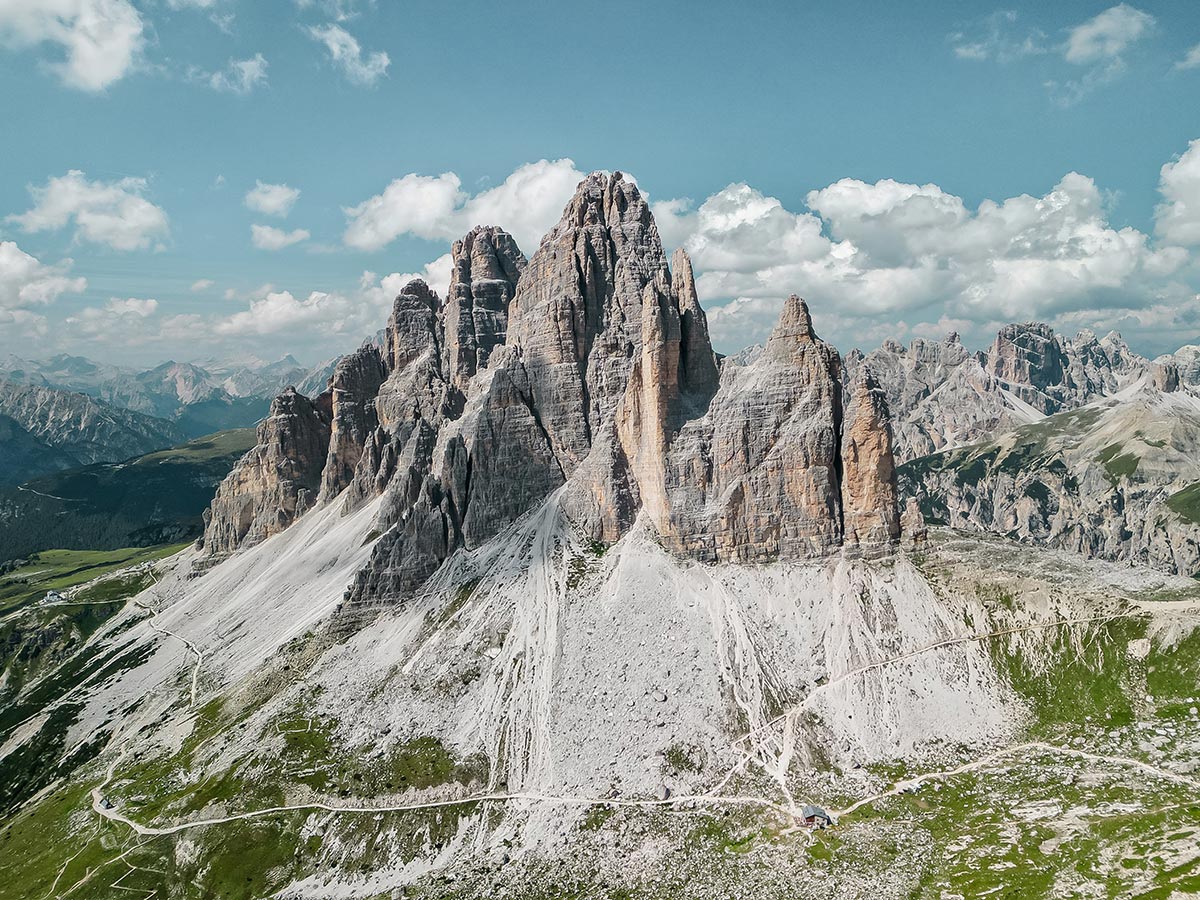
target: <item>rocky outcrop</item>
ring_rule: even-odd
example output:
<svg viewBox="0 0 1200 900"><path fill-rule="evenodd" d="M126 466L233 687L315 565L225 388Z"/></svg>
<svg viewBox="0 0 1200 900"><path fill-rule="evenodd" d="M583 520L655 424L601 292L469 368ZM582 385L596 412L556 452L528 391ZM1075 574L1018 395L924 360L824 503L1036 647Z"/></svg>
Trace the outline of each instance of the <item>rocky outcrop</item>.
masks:
<svg viewBox="0 0 1200 900"><path fill-rule="evenodd" d="M841 361L835 348L816 337L806 303L792 296L763 352L749 365L718 367L686 252L676 253L672 272L645 197L619 174L594 173L583 181L557 224L527 264L509 236L497 228L475 228L453 248L454 270L446 304L419 279L398 295L377 356L369 346L343 361L331 379L330 431L319 496L348 511L378 497L377 538L369 561L355 577L343 609L360 612L409 597L457 548L476 549L558 490L558 506L584 538L616 542L642 515L674 551L700 559L743 560L813 556L853 544L890 544L896 537L898 524L886 400L871 381L854 396L852 420L844 424ZM286 433L270 434L222 488L210 524L212 546L220 551L268 530L245 525L262 517ZM308 494L269 525L300 514Z"/></svg>
<svg viewBox="0 0 1200 900"><path fill-rule="evenodd" d="M1112 560L1135 560L1166 571L1190 575L1200 573L1200 506L1195 486L1200 480L1200 398L1172 380L1144 376L1136 389L1126 390L1119 401L1103 399L1016 429L993 440L917 459L900 467L901 492L919 502L927 520L958 528L983 530Z"/></svg>
<svg viewBox="0 0 1200 900"><path fill-rule="evenodd" d="M453 267L444 316L447 378L462 392L476 372L485 368L493 351L506 342L508 309L527 261L510 235L496 227L480 226L473 229L452 247Z"/></svg>
<svg viewBox="0 0 1200 900"><path fill-rule="evenodd" d="M851 384L862 367L869 367L885 392L892 417L897 459L904 461L966 444L1117 392L1147 372L1149 362L1131 352L1119 334L1112 333L1098 340L1092 332L1082 331L1072 340L1061 339L1045 324L1029 323L1004 326L988 351L968 352L955 332L940 342L917 338L907 347L890 340L868 355L853 350L847 357L847 382Z"/></svg>
<svg viewBox="0 0 1200 900"><path fill-rule="evenodd" d="M706 316L698 300L690 257L684 248L680 247L674 253L671 261L672 285L679 304L681 333L680 366L682 379L692 397L707 400L716 390L719 384L719 366L711 344Z"/></svg>
<svg viewBox="0 0 1200 900"><path fill-rule="evenodd" d="M721 386L702 417L685 424L672 445L666 476L673 522L667 536L676 551L705 560L744 560L811 556L827 552L842 543L839 440L842 421L840 357L834 348L816 337L806 303L792 295L761 356L747 367L731 367L722 375Z"/></svg>
<svg viewBox="0 0 1200 900"><path fill-rule="evenodd" d="M328 455L321 476L320 499L329 499L339 494L351 483L368 438L378 424L375 408L375 400L386 377L386 370L381 354L376 347L368 345L339 360L329 383L331 399L331 425Z"/></svg>
<svg viewBox="0 0 1200 900"><path fill-rule="evenodd" d="M863 370L853 388L842 441L844 540L846 544L885 545L900 537L900 525L897 501L896 473L888 408L884 393L868 370Z"/></svg>
<svg viewBox="0 0 1200 900"><path fill-rule="evenodd" d="M269 416L257 427L258 443L238 464L222 483L205 517L205 533L200 543L209 555L223 554L257 543L286 528L316 502L330 445L330 397L324 394L313 402L289 387L273 401Z"/></svg>

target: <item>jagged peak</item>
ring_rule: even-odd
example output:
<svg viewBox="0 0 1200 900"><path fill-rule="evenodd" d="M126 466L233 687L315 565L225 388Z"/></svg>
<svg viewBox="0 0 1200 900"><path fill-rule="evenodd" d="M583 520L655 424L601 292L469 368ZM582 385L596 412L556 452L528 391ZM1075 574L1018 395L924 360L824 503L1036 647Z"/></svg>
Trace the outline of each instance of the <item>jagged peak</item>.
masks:
<svg viewBox="0 0 1200 900"><path fill-rule="evenodd" d="M440 299L437 293L421 278L414 278L403 286L395 301L397 309L403 302L408 305L413 301L424 305L435 312L440 307Z"/></svg>
<svg viewBox="0 0 1200 900"><path fill-rule="evenodd" d="M769 338L766 349L768 354L787 353L800 344L817 342L818 338L813 328L811 316L807 303L796 294L792 294L786 300L779 319Z"/></svg>
<svg viewBox="0 0 1200 900"><path fill-rule="evenodd" d="M649 226L653 221L649 207L634 181L627 180L619 170L611 174L601 170L590 173L577 185L575 193L565 208L560 221L552 234L559 232L563 227L612 226L623 223L638 222Z"/></svg>
<svg viewBox="0 0 1200 900"><path fill-rule="evenodd" d="M689 254L683 247L678 247L672 255L670 265L672 271L674 287L678 298L681 310L700 306L695 286L695 281L693 269Z"/></svg>

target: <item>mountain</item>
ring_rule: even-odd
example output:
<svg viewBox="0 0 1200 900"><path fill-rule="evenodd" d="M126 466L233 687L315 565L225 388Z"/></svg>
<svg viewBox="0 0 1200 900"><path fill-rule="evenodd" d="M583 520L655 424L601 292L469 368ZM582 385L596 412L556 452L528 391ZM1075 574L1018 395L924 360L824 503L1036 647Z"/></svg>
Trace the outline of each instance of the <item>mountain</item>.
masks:
<svg viewBox="0 0 1200 900"><path fill-rule="evenodd" d="M184 434L174 423L109 405L84 394L0 380L0 415L8 424L0 434L0 452L4 455L5 465L0 473L0 483L17 484L40 474L98 462L121 460L180 442Z"/></svg>
<svg viewBox="0 0 1200 900"><path fill-rule="evenodd" d="M584 179L557 224L528 259L502 229L481 225L454 244L448 291L413 280L396 297L383 339L340 359L325 390L280 392L248 451L216 490L201 541L166 559L48 584L41 559L15 567L0 586L0 827L7 891L14 896L108 897L123 889L165 897L685 898L1164 896L1192 891L1195 877L1200 591L1192 580L979 533L925 526L917 501L900 510L886 374L843 363L798 297L789 298L763 350L738 362L716 358L685 252L667 259L645 196L618 173ZM1056 351L1035 335L991 377L1058 403L1067 379L1033 364Z"/></svg>
<svg viewBox="0 0 1200 900"><path fill-rule="evenodd" d="M1116 393L1149 370L1149 361L1133 353L1115 331L1100 340L1090 331L1082 331L1071 341L1058 336L1044 323L1026 323L1005 325L987 351L969 352L954 332L942 341L915 339L907 348L892 340L867 355L855 350L847 356L847 372L868 369L885 390L892 418L897 458L904 462L936 451L966 445L992 434Z"/></svg>
<svg viewBox="0 0 1200 900"><path fill-rule="evenodd" d="M720 374L683 251L671 272L647 204L630 181L596 175L583 183L561 220L528 263L508 235L495 228L475 229L453 247L453 275L446 304L422 281L411 282L396 299L382 353L370 344L340 362L326 393L312 400L291 391L278 397L259 431L259 444L221 486L211 510L203 547L217 558L275 535L316 504L337 498L346 515L380 496L379 540L349 594L349 608L367 609L411 595L455 550L477 548L555 493L568 519L591 541L612 544L644 515L674 551L709 561L815 556L846 544L885 545L899 536L890 435L872 383L865 379L843 415L840 354L816 336L804 301L792 296L760 358ZM856 429L843 431L844 418L857 415Z"/></svg>
<svg viewBox="0 0 1200 900"><path fill-rule="evenodd" d="M12 489L0 489L0 561L51 548L92 549L101 550L179 542L199 537L203 528L202 516L218 485L254 441L253 429L219 433L117 463L98 463L35 478Z"/></svg>
<svg viewBox="0 0 1200 900"><path fill-rule="evenodd" d="M1200 575L1200 507L1194 502L1200 488L1200 394L1181 383L1174 366L1156 366L1154 371L1112 395L1012 430L987 441L913 460L899 467L902 491L918 500L927 518L959 528L982 529L1109 559L1133 560L1179 574Z"/></svg>
<svg viewBox="0 0 1200 900"><path fill-rule="evenodd" d="M12 382L84 393L113 406L173 421L188 439L223 430L253 426L268 413L270 399L288 384L303 385L306 390L323 390L333 369L330 361L308 370L289 355L273 362L247 361L232 364L213 361L204 365L169 361L142 372L98 363L82 357L60 355L44 361L29 361L10 356L0 362L0 376Z"/></svg>

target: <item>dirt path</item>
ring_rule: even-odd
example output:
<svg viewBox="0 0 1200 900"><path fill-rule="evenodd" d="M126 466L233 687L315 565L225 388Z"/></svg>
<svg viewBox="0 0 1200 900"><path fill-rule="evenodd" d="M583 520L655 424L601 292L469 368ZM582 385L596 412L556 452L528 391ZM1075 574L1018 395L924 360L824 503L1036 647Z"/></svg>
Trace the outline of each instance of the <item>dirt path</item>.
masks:
<svg viewBox="0 0 1200 900"><path fill-rule="evenodd" d="M1031 741L1005 747L947 770L930 772L895 782L888 789L860 799L844 809L830 811L837 820L882 799L911 791L928 782L938 781L983 768L993 762L1029 751L1039 751L1071 756L1108 765L1135 769L1200 790L1200 781L1183 774L1164 769L1134 758L1101 755L1089 752L1036 741Z"/></svg>

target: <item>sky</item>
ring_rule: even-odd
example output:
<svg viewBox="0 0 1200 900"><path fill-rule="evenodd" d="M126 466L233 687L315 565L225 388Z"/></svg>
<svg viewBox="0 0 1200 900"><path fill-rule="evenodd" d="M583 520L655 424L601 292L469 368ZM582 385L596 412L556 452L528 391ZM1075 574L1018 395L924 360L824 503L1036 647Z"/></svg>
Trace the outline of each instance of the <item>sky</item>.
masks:
<svg viewBox="0 0 1200 900"><path fill-rule="evenodd" d="M353 348L382 327L399 286L418 275L445 293L451 242L477 223L502 225L530 256L587 171L629 172L649 197L667 249L688 247L717 348L727 353L766 337L788 293L807 297L819 332L844 350L958 330L969 345L983 346L1004 321L1045 320L1063 332L1120 330L1136 350L1152 355L1200 340L1200 7L1192 0L1141 2L770 2L447 3L404 0L0 0L0 353L35 359L65 352L136 366L174 360L296 357L311 364Z"/></svg>

